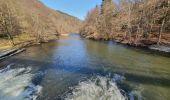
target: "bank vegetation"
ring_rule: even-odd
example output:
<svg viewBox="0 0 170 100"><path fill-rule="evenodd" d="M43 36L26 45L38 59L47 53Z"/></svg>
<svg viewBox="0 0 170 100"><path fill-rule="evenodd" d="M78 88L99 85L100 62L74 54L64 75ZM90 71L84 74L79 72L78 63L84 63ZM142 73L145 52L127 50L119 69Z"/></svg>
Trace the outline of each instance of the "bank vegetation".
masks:
<svg viewBox="0 0 170 100"><path fill-rule="evenodd" d="M113 40L117 42L138 46L151 45L155 44L156 45L166 45L170 44L170 0L119 0L119 3L116 3L111 0L102 0L102 4L89 11L83 26L81 29L81 35L86 38L98 40Z"/></svg>
<svg viewBox="0 0 170 100"><path fill-rule="evenodd" d="M57 39L57 35L64 33L73 33L78 32L81 25L81 21L78 19L65 13L58 11L56 11L47 7L38 0L0 0L0 49L4 49L19 45L26 43L37 43L46 42L49 40Z"/></svg>

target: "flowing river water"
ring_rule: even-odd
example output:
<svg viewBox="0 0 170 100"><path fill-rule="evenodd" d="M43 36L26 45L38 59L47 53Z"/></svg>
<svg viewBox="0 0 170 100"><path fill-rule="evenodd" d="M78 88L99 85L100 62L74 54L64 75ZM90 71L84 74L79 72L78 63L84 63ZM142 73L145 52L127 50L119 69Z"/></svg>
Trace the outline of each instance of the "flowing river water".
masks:
<svg viewBox="0 0 170 100"><path fill-rule="evenodd" d="M113 42L99 42L80 38L79 35L75 35L73 34L68 37L62 38L59 40L48 43L43 44L36 46L30 47L24 52L0 62L0 100L170 100L170 58L162 56L146 51L134 48L130 48Z"/></svg>

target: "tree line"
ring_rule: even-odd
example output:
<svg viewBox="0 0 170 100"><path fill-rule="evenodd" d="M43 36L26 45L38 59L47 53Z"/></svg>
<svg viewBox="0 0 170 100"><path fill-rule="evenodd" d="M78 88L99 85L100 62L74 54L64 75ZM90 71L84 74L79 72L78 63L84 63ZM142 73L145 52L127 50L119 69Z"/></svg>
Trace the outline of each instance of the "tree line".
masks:
<svg viewBox="0 0 170 100"><path fill-rule="evenodd" d="M11 45L15 46L26 42L33 43L38 42L36 43L46 42L53 39L58 39L58 35L62 33L71 33L78 32L80 27L82 23L80 20L75 17L69 15L61 12L53 10L45 6L41 1L37 0L0 0L0 47L3 43L4 42L8 42L6 43L3 44L8 44L9 40Z"/></svg>
<svg viewBox="0 0 170 100"><path fill-rule="evenodd" d="M24 33L24 28L21 23L22 23L23 19L24 20L23 16L18 16L18 12L16 12L17 10L10 0L4 0L6 1L0 0L3 2L0 2L0 36L3 37L7 37L8 39L12 45L13 46L15 46L16 45L14 39L14 38L16 35ZM30 26L32 27L29 27L30 33L32 32L36 34L34 34L35 40L36 42L40 42L45 41L44 37L45 31L44 31L46 26L45 25L40 23L39 20L38 16L33 16L32 14L32 17L30 21L31 25Z"/></svg>
<svg viewBox="0 0 170 100"><path fill-rule="evenodd" d="M10 8L8 3L4 2L0 2L0 34L4 36L7 36L10 41L12 45L15 45L13 39L13 35L16 35L14 34L19 33L20 29L20 27L16 17L14 14L14 13L13 9Z"/></svg>
<svg viewBox="0 0 170 100"><path fill-rule="evenodd" d="M119 3L115 3L114 1L110 0L102 0L102 3L99 7L98 5L93 9L89 11L85 20L84 23L83 27L81 29L81 35L84 37L92 39L101 40L114 40L118 42L131 44L134 45L140 45L147 44L145 45L154 44L158 44L158 45L162 43L169 44L170 42L170 0L119 0Z"/></svg>

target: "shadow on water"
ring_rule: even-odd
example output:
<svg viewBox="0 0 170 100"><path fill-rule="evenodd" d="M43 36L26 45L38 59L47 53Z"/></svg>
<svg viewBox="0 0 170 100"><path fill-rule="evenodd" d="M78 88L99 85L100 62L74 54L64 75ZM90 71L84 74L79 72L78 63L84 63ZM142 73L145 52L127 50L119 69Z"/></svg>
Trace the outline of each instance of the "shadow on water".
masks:
<svg viewBox="0 0 170 100"><path fill-rule="evenodd" d="M92 40L88 40L89 41L96 42L104 44L113 46L114 45L115 45L128 49L132 50L139 53L144 53L150 55L154 56L152 55L159 56L157 55L162 56L169 58L170 58L170 53L162 51L152 50L147 47L142 47L138 46L140 47L135 46L131 46L126 44L119 43L112 41L100 41ZM86 39L81 38L83 39L81 40L86 40Z"/></svg>
<svg viewBox="0 0 170 100"><path fill-rule="evenodd" d="M38 61L27 59L14 58L13 60L17 63L17 61L24 64L25 65L29 64L27 65L33 64L35 66L40 66L41 68L40 67L39 71L44 72L49 69L60 70L71 72L76 74L77 72L77 74L94 75L100 75L105 76L109 74L107 73L114 73L112 74L116 73L122 75L126 78L127 81L130 81L138 83L154 85L157 86L170 87L170 79L166 79L161 77L151 76L141 75L136 73L136 74L129 73L127 72L123 72L122 74L122 70L124 70L124 68L118 68L114 67L115 71L110 71L109 69L105 70L101 68L97 68L83 67L67 66L63 66L57 65L59 66L54 66L54 63L52 62ZM38 81L42 80L42 77L38 77L37 80ZM36 80L35 81L36 83Z"/></svg>

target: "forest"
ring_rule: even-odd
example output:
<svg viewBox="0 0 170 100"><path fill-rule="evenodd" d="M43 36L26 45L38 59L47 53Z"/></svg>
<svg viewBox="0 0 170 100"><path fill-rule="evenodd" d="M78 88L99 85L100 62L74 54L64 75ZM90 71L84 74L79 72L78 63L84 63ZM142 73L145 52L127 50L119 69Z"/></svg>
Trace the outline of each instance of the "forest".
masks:
<svg viewBox="0 0 170 100"><path fill-rule="evenodd" d="M110 0L102 0L102 4L97 6L93 9L89 11L85 21L84 22L83 26L81 29L81 36L85 37L86 38L98 40L113 40L124 44L128 44L136 46L153 45L153 44L158 45L162 44L165 45L169 45L170 43L170 1L168 0L118 0L121 2L117 3Z"/></svg>
<svg viewBox="0 0 170 100"><path fill-rule="evenodd" d="M47 7L40 1L38 0L0 0L0 49L5 49L24 44L25 43L37 43L46 42L50 40L54 40L57 39L59 34L68 33L78 32L81 25L81 21L77 18L69 15L60 11L54 10Z"/></svg>

